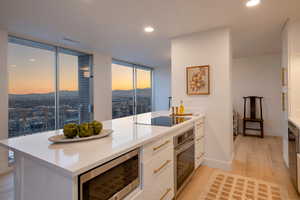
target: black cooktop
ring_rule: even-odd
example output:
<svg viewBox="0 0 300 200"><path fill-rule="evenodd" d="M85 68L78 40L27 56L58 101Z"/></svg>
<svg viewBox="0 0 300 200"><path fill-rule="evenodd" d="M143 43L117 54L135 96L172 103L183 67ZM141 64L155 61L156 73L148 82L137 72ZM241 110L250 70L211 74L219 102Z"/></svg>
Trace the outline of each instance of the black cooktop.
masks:
<svg viewBox="0 0 300 200"><path fill-rule="evenodd" d="M184 122L192 118L184 117L173 117L163 116L159 116L161 117L156 117L151 119L151 123L148 125L161 126L165 126L170 127Z"/></svg>

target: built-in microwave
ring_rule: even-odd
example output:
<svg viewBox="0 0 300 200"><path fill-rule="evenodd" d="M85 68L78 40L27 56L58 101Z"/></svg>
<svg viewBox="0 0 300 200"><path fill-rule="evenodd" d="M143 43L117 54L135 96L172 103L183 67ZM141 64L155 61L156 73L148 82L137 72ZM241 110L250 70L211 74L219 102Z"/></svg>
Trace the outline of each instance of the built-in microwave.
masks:
<svg viewBox="0 0 300 200"><path fill-rule="evenodd" d="M121 200L137 188L140 184L140 164L139 149L136 149L102 165L87 172L79 176L79 194L80 200Z"/></svg>

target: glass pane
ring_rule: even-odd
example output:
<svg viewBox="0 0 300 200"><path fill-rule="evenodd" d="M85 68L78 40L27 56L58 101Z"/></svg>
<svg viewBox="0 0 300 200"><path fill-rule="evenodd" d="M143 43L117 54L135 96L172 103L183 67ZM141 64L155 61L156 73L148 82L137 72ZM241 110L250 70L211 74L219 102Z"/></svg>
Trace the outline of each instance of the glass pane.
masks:
<svg viewBox="0 0 300 200"><path fill-rule="evenodd" d="M177 155L177 176L177 190L178 190L191 174L193 172L194 168L194 145L192 145L192 146Z"/></svg>
<svg viewBox="0 0 300 200"><path fill-rule="evenodd" d="M139 163L138 156L136 156L108 170L96 177L88 181L83 184L83 200L99 200L120 199L118 198L112 198L115 194L121 191L135 181L138 181L139 175Z"/></svg>
<svg viewBox="0 0 300 200"><path fill-rule="evenodd" d="M55 95L54 93L55 89L54 85L55 52L47 50L21 45L14 43L8 43L8 58L9 92L9 137L17 136L55 129Z"/></svg>
<svg viewBox="0 0 300 200"><path fill-rule="evenodd" d="M133 98L134 94L133 87L133 68L131 67L125 66L118 64L112 64L112 112L113 118L117 118L122 117L133 115Z"/></svg>
<svg viewBox="0 0 300 200"><path fill-rule="evenodd" d="M150 70L146 70L137 68L136 71L136 99L137 101L136 114L146 113L147 112L151 112L152 110L152 71Z"/></svg>
<svg viewBox="0 0 300 200"><path fill-rule="evenodd" d="M90 62L91 60L90 55L76 55L76 53L59 53L59 117L59 128L62 128L65 124L72 123L78 123L87 122L91 120L91 116L89 111L89 107L91 99L90 94Z"/></svg>

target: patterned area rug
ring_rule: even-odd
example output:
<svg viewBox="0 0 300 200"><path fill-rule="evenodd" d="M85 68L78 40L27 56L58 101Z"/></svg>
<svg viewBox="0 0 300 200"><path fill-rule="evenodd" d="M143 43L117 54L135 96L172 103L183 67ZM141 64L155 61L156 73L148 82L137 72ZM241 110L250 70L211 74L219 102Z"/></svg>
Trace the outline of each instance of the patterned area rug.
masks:
<svg viewBox="0 0 300 200"><path fill-rule="evenodd" d="M288 200L287 191L281 187L275 184L255 179L223 172L218 171L213 174L210 179L206 189L201 195L201 200Z"/></svg>

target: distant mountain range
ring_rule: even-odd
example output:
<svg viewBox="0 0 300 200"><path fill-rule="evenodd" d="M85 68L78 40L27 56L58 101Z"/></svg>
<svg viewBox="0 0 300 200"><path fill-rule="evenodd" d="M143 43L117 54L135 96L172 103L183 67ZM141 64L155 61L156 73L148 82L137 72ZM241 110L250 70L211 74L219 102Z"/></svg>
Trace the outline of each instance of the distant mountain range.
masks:
<svg viewBox="0 0 300 200"><path fill-rule="evenodd" d="M15 99L16 98L25 100L28 99L45 99L54 98L54 92L50 92L52 93L42 93L24 94L9 94L9 98L11 99ZM77 97L78 95L78 91L62 91L59 93L60 97Z"/></svg>
<svg viewBox="0 0 300 200"><path fill-rule="evenodd" d="M134 95L134 90L113 90L112 92L112 96L113 98L126 97L132 97L133 93ZM151 95L152 93L152 89L150 88L146 88L142 89L137 89L136 91L139 96L141 96L146 97Z"/></svg>
<svg viewBox="0 0 300 200"><path fill-rule="evenodd" d="M53 98L55 94L56 93L53 92L49 93L41 93L23 94L9 94L9 98L12 99L16 99L16 98L25 100L28 99L46 99ZM120 97L129 97L133 95L134 91L135 90L113 90L112 92L112 96L117 98ZM77 97L78 95L78 91L60 91L59 95L61 96L59 97ZM150 88L147 88L143 89L137 89L136 91L139 96L148 96L152 94L152 89Z"/></svg>

